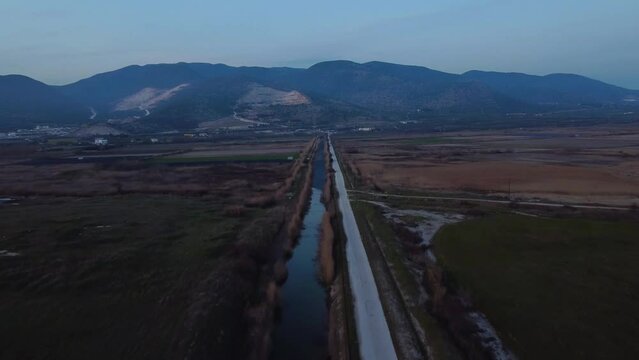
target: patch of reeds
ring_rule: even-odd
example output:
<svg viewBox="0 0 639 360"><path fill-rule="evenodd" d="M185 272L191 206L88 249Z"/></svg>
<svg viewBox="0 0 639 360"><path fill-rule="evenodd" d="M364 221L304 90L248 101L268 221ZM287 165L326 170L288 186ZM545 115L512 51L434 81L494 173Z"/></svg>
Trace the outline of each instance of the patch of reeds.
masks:
<svg viewBox="0 0 639 360"><path fill-rule="evenodd" d="M335 264L333 252L334 242L334 233L331 215L327 212L325 212L322 220L321 229L321 236L319 250L319 262L321 278L325 285L329 285L333 282L335 275Z"/></svg>
<svg viewBox="0 0 639 360"><path fill-rule="evenodd" d="M309 166L307 170L306 175L296 202L288 226L288 233L289 241L292 245L299 235L302 225L302 221L303 215L307 207L312 188L312 167Z"/></svg>
<svg viewBox="0 0 639 360"><path fill-rule="evenodd" d="M247 209L244 206L240 205L229 205L224 208L223 211L224 216L233 217L241 217L245 215Z"/></svg>
<svg viewBox="0 0 639 360"><path fill-rule="evenodd" d="M276 203L276 201L275 197L271 194L264 194L266 195L262 195L254 196L249 198L244 201L244 205L248 207L255 207L266 208L272 206Z"/></svg>

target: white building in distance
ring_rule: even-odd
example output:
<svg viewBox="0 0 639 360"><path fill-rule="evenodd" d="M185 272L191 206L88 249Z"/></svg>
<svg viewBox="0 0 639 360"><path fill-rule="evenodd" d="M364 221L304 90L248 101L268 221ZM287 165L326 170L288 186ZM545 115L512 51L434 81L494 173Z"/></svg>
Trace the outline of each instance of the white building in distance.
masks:
<svg viewBox="0 0 639 360"><path fill-rule="evenodd" d="M108 140L104 138L95 138L94 140L94 144L98 146L103 146L108 145Z"/></svg>

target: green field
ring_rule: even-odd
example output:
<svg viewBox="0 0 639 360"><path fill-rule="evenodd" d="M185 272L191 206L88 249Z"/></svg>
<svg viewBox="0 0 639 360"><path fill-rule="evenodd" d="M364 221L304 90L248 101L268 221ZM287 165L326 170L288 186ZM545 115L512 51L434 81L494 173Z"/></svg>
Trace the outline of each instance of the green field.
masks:
<svg viewBox="0 0 639 360"><path fill-rule="evenodd" d="M54 145L73 145L77 143L78 143L78 139L73 137L66 137L62 138L51 138L46 140L47 144Z"/></svg>
<svg viewBox="0 0 639 360"><path fill-rule="evenodd" d="M272 161L291 161L299 157L299 153L295 152L291 152L287 153L273 153L261 154L241 155L219 156L202 156L184 157L174 156L153 158L151 162L158 163L174 163L178 164L189 163L200 163L223 162L249 162Z"/></svg>
<svg viewBox="0 0 639 360"><path fill-rule="evenodd" d="M117 358L158 359L183 358L185 346L195 341L192 334L223 333L238 339L228 339L220 335L206 345L223 355L233 354L240 340L243 303L237 301L232 291L242 291L239 283L227 284L235 279L223 267L229 262L228 251L245 219L223 216L219 200L170 196L117 196L86 198L56 198L27 200L16 206L0 206L0 250L8 249L20 255L0 259L0 359L46 359L53 358L76 359L113 359Z"/></svg>
<svg viewBox="0 0 639 360"><path fill-rule="evenodd" d="M435 251L439 262L448 272L455 287L468 293L477 307L485 313L507 345L522 359L629 359L639 357L639 227L639 223L630 221L611 221L580 219L539 218L516 215L493 215L446 226L435 237Z"/></svg>

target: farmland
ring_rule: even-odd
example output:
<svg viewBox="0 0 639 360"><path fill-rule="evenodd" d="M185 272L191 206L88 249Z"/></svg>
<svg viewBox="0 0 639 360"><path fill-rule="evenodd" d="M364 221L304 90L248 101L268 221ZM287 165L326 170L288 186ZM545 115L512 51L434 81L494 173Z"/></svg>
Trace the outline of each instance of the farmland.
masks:
<svg viewBox="0 0 639 360"><path fill-rule="evenodd" d="M292 281L301 274L317 282L314 303L329 310L315 321L321 333L327 320L328 353L357 357L359 343L345 252L348 241L335 202L349 198L373 277L395 352L400 359L501 358L513 354L519 358L616 357L639 351L631 340L638 333L636 300L639 286L634 279L639 217L635 207L639 198L639 129L622 126L604 130L598 127L419 134L333 134L332 138L349 197L336 190L327 150L317 138L203 139L138 143L117 139L109 146L82 145L74 141L2 144L0 155L0 228L0 339L0 357L41 359L59 355L69 359L152 358L263 358L288 352L270 347L292 337L285 330L274 343L270 336L292 319L281 297L299 294L292 287L280 293L289 275ZM325 207L320 229L304 229L305 213L312 192L317 213L322 185ZM300 233L308 235L300 256L293 261ZM300 261L306 264L306 273L289 274ZM302 314L304 304L294 304Z"/></svg>
<svg viewBox="0 0 639 360"><path fill-rule="evenodd" d="M631 127L613 128L591 128L495 131L491 132L467 132L451 133L440 136L390 136L375 138L354 138L338 143L345 160L364 188L384 190L390 192L417 192L460 193L498 196L524 200L529 199L551 200L569 203L594 203L629 206L639 202L639 129Z"/></svg>
<svg viewBox="0 0 639 360"><path fill-rule="evenodd" d="M639 333L636 301L639 285L635 280L639 216L636 211L639 198L639 131L637 127L604 128L597 127L443 133L439 134L375 134L337 137L335 145L351 186L349 193L378 286L382 288L384 309L396 341L413 337L431 358L444 359L453 357L496 358L515 356L522 359L549 358L621 358L639 352L633 339ZM414 320L408 326L399 319L407 315Z"/></svg>
<svg viewBox="0 0 639 360"><path fill-rule="evenodd" d="M259 351L260 333L268 330L269 315L259 315L264 308L272 263L281 255L286 238L285 220L293 210L292 201L301 189L311 137L284 141L249 141L220 144L189 143L117 146L100 149L69 144L4 144L1 152L0 195L11 200L0 204L0 316L0 358L47 358L86 359L141 358L154 359L222 357L231 358L248 356L247 351ZM161 163L161 159L179 154L223 152L224 161Z"/></svg>

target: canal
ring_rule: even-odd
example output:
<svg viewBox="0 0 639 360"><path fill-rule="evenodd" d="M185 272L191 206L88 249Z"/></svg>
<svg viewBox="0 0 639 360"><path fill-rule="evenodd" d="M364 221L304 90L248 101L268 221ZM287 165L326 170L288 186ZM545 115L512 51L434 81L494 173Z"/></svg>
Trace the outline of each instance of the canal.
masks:
<svg viewBox="0 0 639 360"><path fill-rule="evenodd" d="M313 168L312 191L309 208L303 220L303 228L300 234L298 245L295 249L292 257L287 264L289 276L287 280L281 289L281 308L273 339L273 353L272 358L277 360L308 359L326 359L328 354L327 347L328 318L327 297L327 292L319 280L317 258L320 235L320 227L325 208L320 200L325 179L325 172L323 154L323 142L319 143L312 164Z"/></svg>

